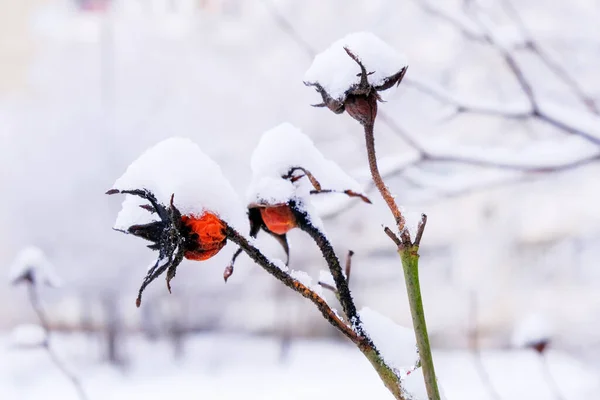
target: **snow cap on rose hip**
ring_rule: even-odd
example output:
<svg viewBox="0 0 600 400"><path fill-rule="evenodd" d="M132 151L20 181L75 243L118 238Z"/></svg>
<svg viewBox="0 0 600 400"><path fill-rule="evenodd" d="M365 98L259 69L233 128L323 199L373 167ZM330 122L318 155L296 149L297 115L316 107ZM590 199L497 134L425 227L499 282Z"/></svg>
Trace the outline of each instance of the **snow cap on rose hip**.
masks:
<svg viewBox="0 0 600 400"><path fill-rule="evenodd" d="M408 66L406 58L371 32L358 32L350 34L334 43L324 51L318 54L305 74L304 79L305 85L314 87L322 98L322 103L314 105L318 107L327 107L335 113L342 113L346 111L354 118L363 124L372 123L376 117L377 105L377 100L381 100L378 93L400 84Z"/></svg>

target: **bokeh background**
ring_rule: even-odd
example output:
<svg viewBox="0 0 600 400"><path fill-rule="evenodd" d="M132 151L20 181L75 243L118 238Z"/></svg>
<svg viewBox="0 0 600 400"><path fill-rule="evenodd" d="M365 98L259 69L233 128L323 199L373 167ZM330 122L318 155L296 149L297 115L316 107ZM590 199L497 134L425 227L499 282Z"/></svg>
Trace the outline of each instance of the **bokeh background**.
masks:
<svg viewBox="0 0 600 400"><path fill-rule="evenodd" d="M143 307L137 310L133 300L153 254L139 241L110 230L122 200L103 194L134 158L150 146L169 136L189 136L219 164L242 197L250 180L249 157L262 132L286 120L303 129L323 152L368 187L368 172L361 128L352 119L309 106L321 99L301 82L314 54L349 32L370 30L407 55L410 65L404 84L386 94L376 131L377 147L390 185L413 225L422 211L430 216L422 247L421 277L427 317L442 385L449 399L592 399L600 388L600 163L594 161L600 150L600 6L595 0L451 1L438 4L422 1L292 0L1 0L0 12L0 273L7 278L0 281L0 398L5 399L75 399L78 395L39 349L27 349L11 331L25 323L38 323L24 288L9 285L8 272L22 247L33 244L43 250L63 282L62 287L39 289L59 355L78 375L90 398L192 398L389 398L367 362L335 333L310 303L291 292L243 257L227 285L222 280L223 269L235 248L229 246L213 259L202 263L184 262L173 284L172 296L158 283L148 288ZM399 259L380 225L394 224L382 201L372 192L373 206L333 196L321 204L328 233L340 256L354 249L352 286L358 306L368 305L407 327L411 323ZM291 265L316 277L325 266L315 246L300 233L291 232ZM518 78L523 78L541 104L551 104L549 117L568 122L566 127L528 112L528 95ZM550 350L541 355L524 348L525 337L548 341ZM276 243L261 238L272 257L282 257ZM505 55L518 64L519 75L512 71Z"/></svg>

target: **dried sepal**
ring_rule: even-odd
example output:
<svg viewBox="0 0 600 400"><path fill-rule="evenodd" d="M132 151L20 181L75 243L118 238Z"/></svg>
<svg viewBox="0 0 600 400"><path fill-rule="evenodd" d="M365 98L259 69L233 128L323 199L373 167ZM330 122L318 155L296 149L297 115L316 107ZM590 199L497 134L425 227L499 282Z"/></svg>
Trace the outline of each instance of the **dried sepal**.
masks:
<svg viewBox="0 0 600 400"><path fill-rule="evenodd" d="M400 84L407 70L407 66L402 67L399 71L389 76L385 77L375 85L369 82L369 76L374 74L376 71L368 71L359 56L348 47L343 48L346 53L360 68L360 73L356 75L361 78L358 83L350 84L348 88L344 91L342 96L335 98L326 91L321 83L317 82L303 82L308 86L314 87L321 96L323 100L319 107L326 106L336 113L341 113L345 110L351 116L363 125L373 124L377 114L377 102L382 100L378 92L389 89Z"/></svg>
<svg viewBox="0 0 600 400"><path fill-rule="evenodd" d="M148 271L141 284L135 306L140 307L143 292L148 285L166 271L166 282L167 288L171 293L171 280L176 276L177 268L185 258L196 260L203 260L211 257L215 254L225 245L226 239L224 232L226 224L218 219L214 214L208 213L198 218L194 217L184 216L174 204L174 195L171 196L168 206L161 204L152 192L145 189L123 190L111 189L108 194L122 193L137 196L146 200L150 203L142 208L158 215L159 220L144 224L130 226L125 232L152 242L148 247L159 252L156 262ZM198 233L198 227L194 225L203 222L203 218L207 218L210 231Z"/></svg>

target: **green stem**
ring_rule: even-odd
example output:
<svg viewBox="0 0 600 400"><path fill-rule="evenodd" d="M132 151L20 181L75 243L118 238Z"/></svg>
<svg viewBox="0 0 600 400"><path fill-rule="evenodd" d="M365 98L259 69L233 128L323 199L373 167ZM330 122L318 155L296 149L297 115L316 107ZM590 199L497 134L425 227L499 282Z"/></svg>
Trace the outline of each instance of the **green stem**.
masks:
<svg viewBox="0 0 600 400"><path fill-rule="evenodd" d="M418 266L419 258L418 251L419 247L415 245L410 245L399 250L402 262L410 308L412 317L414 330L426 387L427 393L430 400L440 400L440 395L437 383L426 324L420 287Z"/></svg>

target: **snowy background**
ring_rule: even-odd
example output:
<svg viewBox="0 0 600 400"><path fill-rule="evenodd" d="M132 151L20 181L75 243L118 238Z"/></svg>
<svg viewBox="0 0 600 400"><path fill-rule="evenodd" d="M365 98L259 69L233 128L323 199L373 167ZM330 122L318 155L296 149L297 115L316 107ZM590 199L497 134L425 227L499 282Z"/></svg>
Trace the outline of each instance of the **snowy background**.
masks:
<svg viewBox="0 0 600 400"><path fill-rule="evenodd" d="M41 248L62 280L61 288L43 288L41 294L52 328L62 332L56 338L57 351L80 376L91 398L176 397L238 398L240 391L251 398L330 398L332 392L352 398L388 398L385 390L362 356L337 336L310 303L291 293L243 257L226 286L221 276L234 248L230 245L209 262L182 264L170 296L161 284L149 286L142 309L135 309L135 295L153 255L136 239L111 231L121 201L103 194L143 150L173 135L189 137L217 162L238 193L244 194L251 180L250 156L262 133L287 120L307 133L324 154L366 184L367 168L361 128L350 118L310 107L320 96L301 82L314 54L351 31L370 30L407 55L410 66L404 84L386 94L376 129L377 147L392 187L413 225L422 211L430 217L422 248L422 281L426 311L441 380L449 400L495 398L544 399L562 398L593 399L600 386L600 164L594 161L600 151L600 77L600 7L595 0L575 0L567 2L514 1L518 18L506 1L448 1L439 9L423 1L121 0L104 9L103 1L11 0L0 2L0 270L6 278L0 286L0 399L76 398L40 350L16 346L10 332L20 324L36 322L23 287L9 286L10 269L22 248L32 244ZM382 202L372 193L373 205L330 196L323 221L340 256L354 249L352 286L358 306L368 305L404 325L411 324L402 274L393 246L381 230L381 223L393 224ZM503 58L503 51L513 54L544 112L580 130L567 132L539 118L526 118L528 97ZM315 246L298 232L291 232L291 267L317 277L324 265ZM529 335L550 337L552 347L545 360L516 347ZM571 79L563 79L522 40L526 33ZM281 257L277 244L265 237L264 246ZM417 148L425 148L436 160L422 160ZM478 24L467 16L479 9Z"/></svg>

